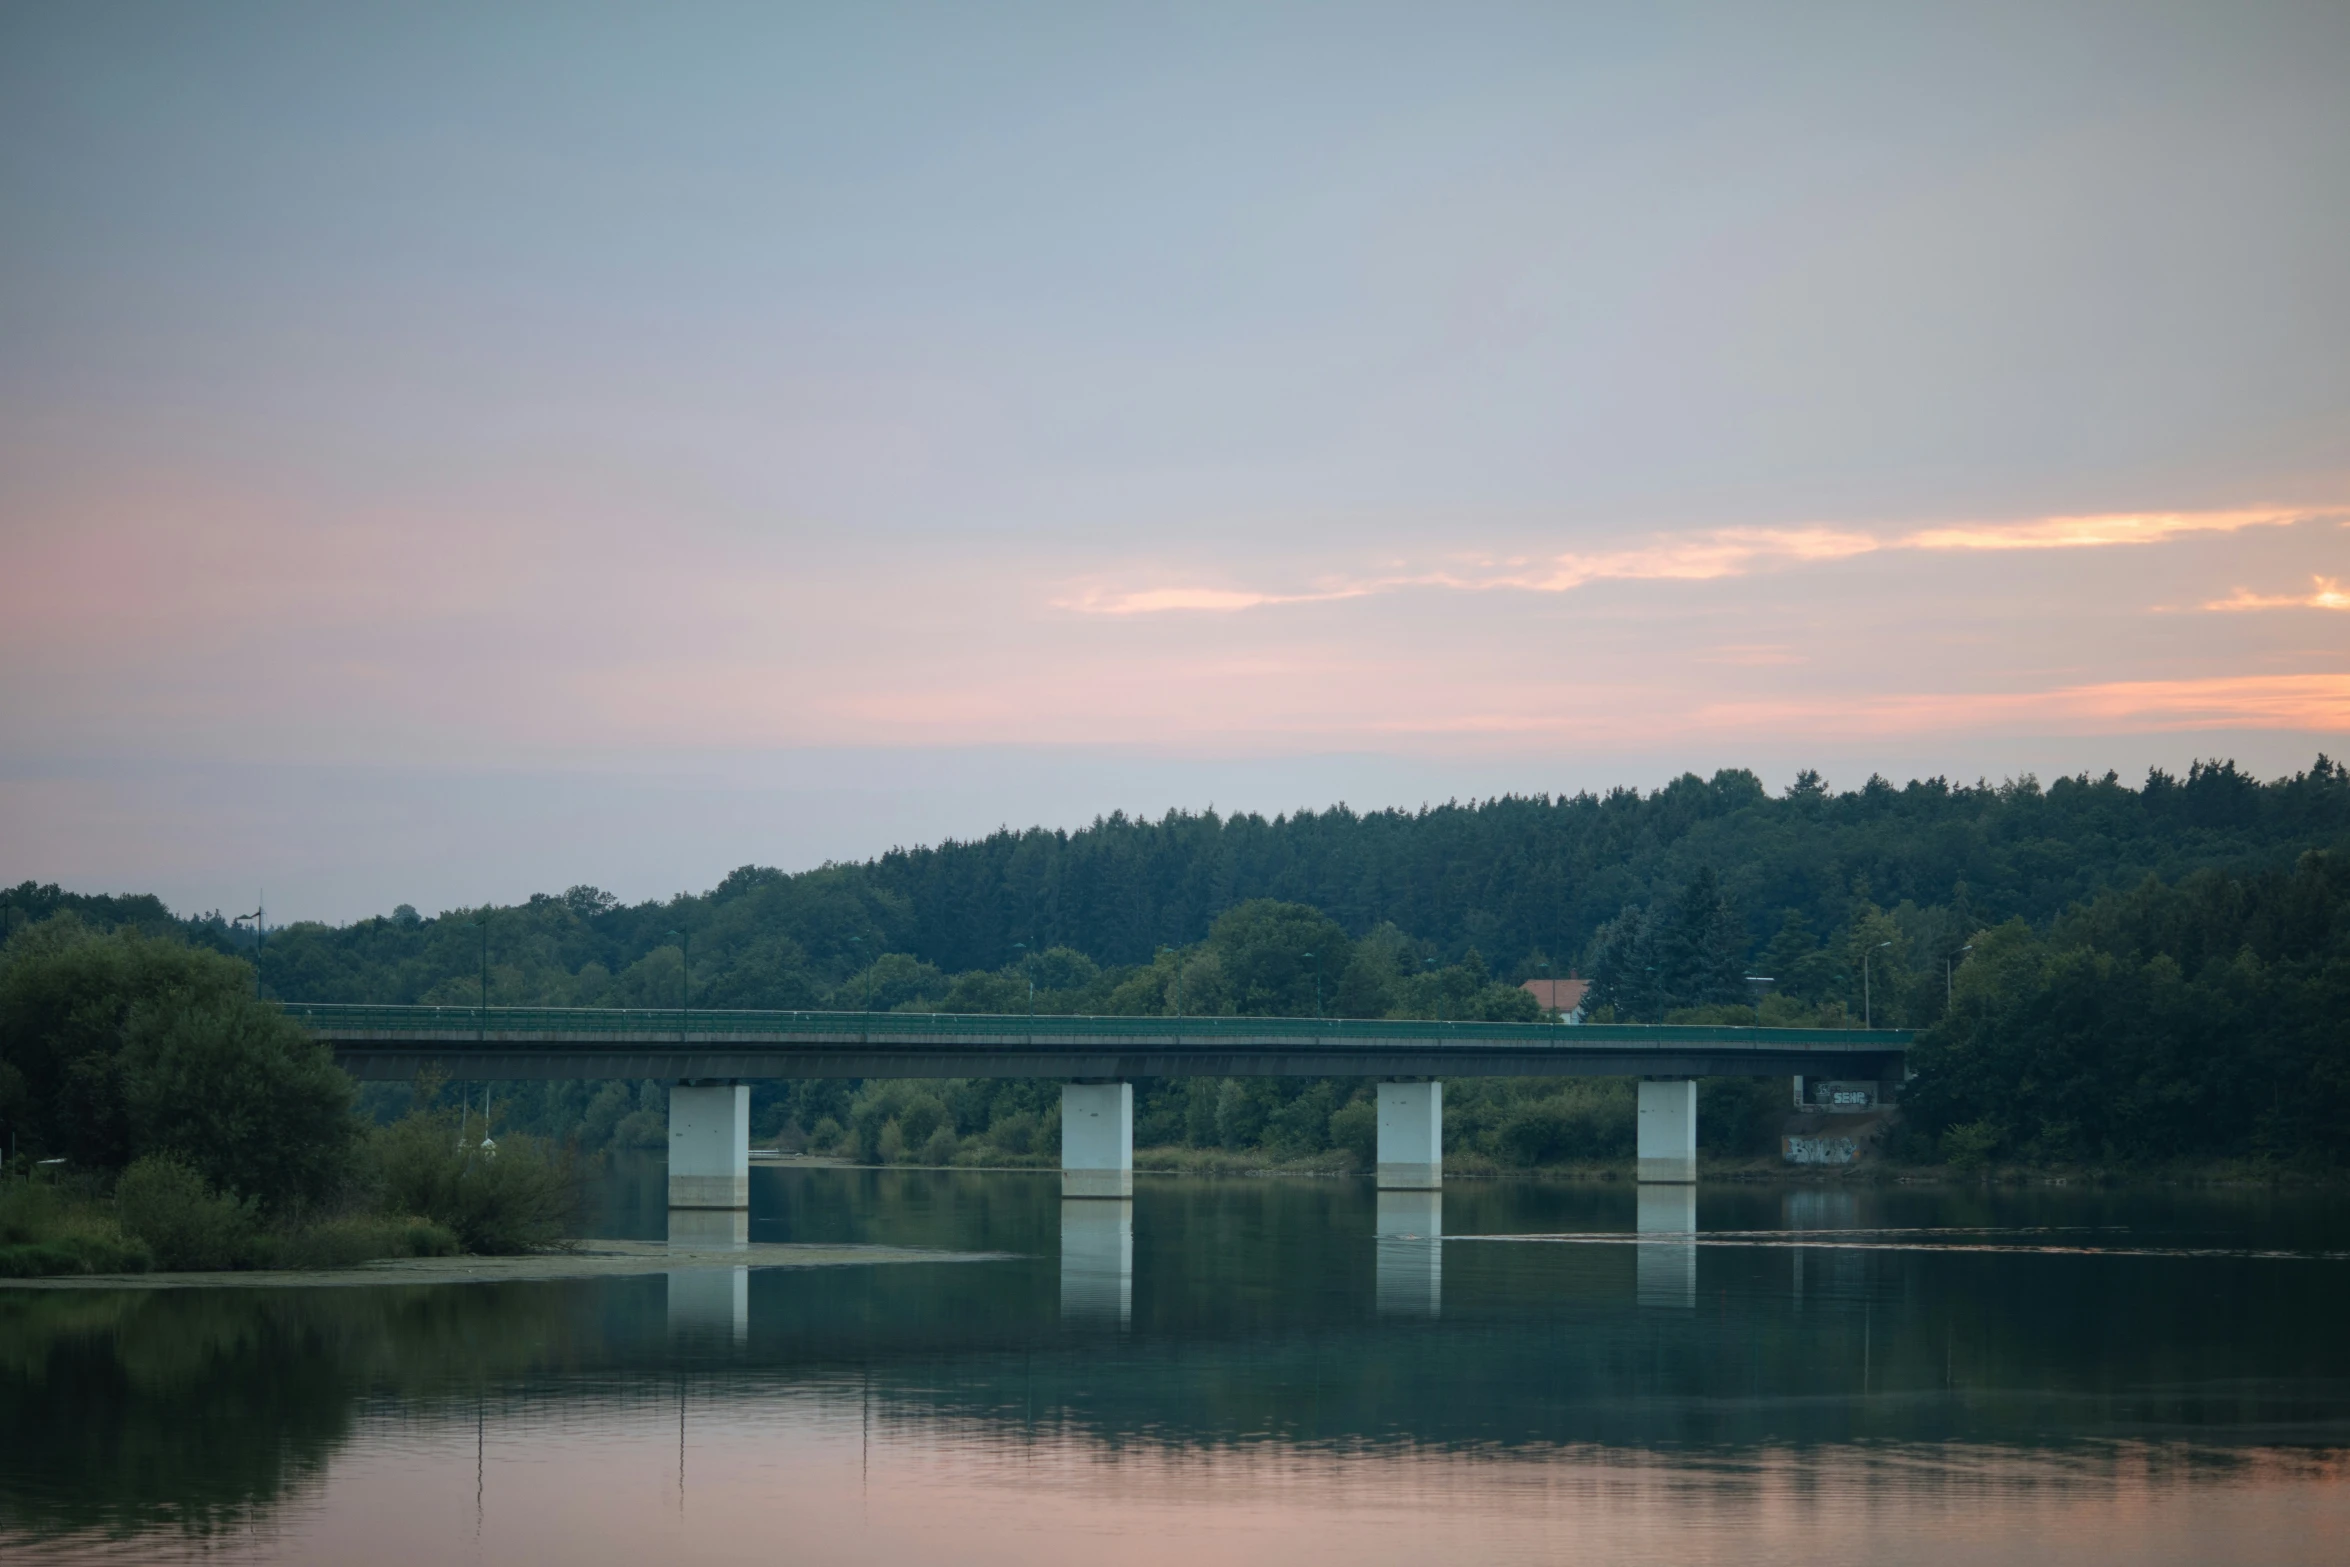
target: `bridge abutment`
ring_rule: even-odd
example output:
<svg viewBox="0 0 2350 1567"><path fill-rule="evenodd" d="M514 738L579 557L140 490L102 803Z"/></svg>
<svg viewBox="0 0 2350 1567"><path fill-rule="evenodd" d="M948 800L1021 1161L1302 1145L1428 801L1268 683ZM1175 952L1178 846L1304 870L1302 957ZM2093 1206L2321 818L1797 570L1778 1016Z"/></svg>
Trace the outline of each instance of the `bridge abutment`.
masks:
<svg viewBox="0 0 2350 1567"><path fill-rule="evenodd" d="M1379 1190L1434 1190L1442 1186L1442 1083L1438 1081L1383 1082L1378 1085L1376 1183Z"/></svg>
<svg viewBox="0 0 2350 1567"><path fill-rule="evenodd" d="M674 1209L748 1209L748 1176L749 1087L739 1084L679 1084L669 1090L669 1121L668 1205Z"/></svg>
<svg viewBox="0 0 2350 1567"><path fill-rule="evenodd" d="M1130 1082L1065 1082L1062 1091L1062 1192L1064 1198L1130 1198L1133 1193L1133 1090Z"/></svg>
<svg viewBox="0 0 2350 1567"><path fill-rule="evenodd" d="M1696 1180L1697 1124L1697 1084L1693 1078L1643 1079L1637 1086L1637 1181L1659 1183L1691 1183Z"/></svg>

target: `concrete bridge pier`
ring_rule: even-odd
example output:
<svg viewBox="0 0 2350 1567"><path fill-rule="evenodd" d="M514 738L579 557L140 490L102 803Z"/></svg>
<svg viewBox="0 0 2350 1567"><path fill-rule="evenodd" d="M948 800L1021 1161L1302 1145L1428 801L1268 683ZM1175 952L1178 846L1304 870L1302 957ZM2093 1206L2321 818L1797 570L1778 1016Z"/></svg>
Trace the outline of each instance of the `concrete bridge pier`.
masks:
<svg viewBox="0 0 2350 1567"><path fill-rule="evenodd" d="M1133 1090L1130 1082L1067 1082L1062 1089L1062 1192L1064 1199L1085 1198L1130 1199L1133 1194Z"/></svg>
<svg viewBox="0 0 2350 1567"><path fill-rule="evenodd" d="M673 1209L748 1209L748 1180L749 1087L741 1084L677 1083L669 1093L668 1205Z"/></svg>
<svg viewBox="0 0 2350 1567"><path fill-rule="evenodd" d="M1442 1082L1428 1081L1383 1082L1378 1085L1376 1185L1382 1191L1436 1190L1442 1187Z"/></svg>
<svg viewBox="0 0 2350 1567"><path fill-rule="evenodd" d="M1697 1085L1693 1079L1643 1079L1637 1086L1637 1180L1644 1183L1693 1183L1697 1177Z"/></svg>

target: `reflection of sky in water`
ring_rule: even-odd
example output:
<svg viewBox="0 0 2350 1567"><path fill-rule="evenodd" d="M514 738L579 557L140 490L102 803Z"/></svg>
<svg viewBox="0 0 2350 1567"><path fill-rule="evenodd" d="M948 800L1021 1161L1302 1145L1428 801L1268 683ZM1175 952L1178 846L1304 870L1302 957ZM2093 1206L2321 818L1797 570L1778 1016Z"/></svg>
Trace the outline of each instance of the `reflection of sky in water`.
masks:
<svg viewBox="0 0 2350 1567"><path fill-rule="evenodd" d="M750 1273L723 1268L591 1283L300 1291L0 1293L0 1537L10 1558L415 1561L1426 1561L2339 1561L2350 1532L2350 1355L2337 1332L2345 1249L2342 1205L2231 1196L1705 1188L1661 1206L1628 1186L1461 1183L1405 1214L1358 1182L1144 1182L1132 1203L1063 1204L1052 1177L762 1170L750 1238L1004 1248L1012 1262ZM607 1226L643 1229L641 1205L619 1190ZM2062 1256L1947 1247L2070 1244ZM2293 1259L2190 1254L2224 1242Z"/></svg>
<svg viewBox="0 0 2350 1567"><path fill-rule="evenodd" d="M1619 1450L1570 1448L1498 1454L1391 1449L1345 1454L1269 1442L1203 1450L1115 1446L1048 1433L1030 1441L993 1427L877 1421L867 1434L854 1387L746 1404L688 1401L682 1490L674 1406L598 1407L585 1433L525 1418L492 1428L477 1534L471 1425L363 1432L330 1497L298 1507L284 1528L296 1555L369 1564L424 1560L986 1562L1818 1561L2007 1562L2338 1562L2350 1505L2338 1466L2304 1456L2255 1451L2218 1460L2129 1445L2060 1457L1990 1449L1766 1449L1697 1463Z"/></svg>

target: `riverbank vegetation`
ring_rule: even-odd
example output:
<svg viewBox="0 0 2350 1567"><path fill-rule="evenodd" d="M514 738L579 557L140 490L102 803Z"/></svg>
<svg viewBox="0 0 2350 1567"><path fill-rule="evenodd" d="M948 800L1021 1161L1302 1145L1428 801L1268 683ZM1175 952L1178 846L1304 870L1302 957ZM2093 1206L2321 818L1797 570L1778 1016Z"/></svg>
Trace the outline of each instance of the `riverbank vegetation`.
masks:
<svg viewBox="0 0 2350 1567"><path fill-rule="evenodd" d="M0 1274L338 1266L376 1257L519 1251L560 1238L577 1201L573 1158L530 1136L493 1139L480 1116L438 1104L437 1084L419 1085L409 1111L377 1126L356 1114L354 1086L315 1038L254 992L254 970L243 960L131 927L98 933L70 912L17 931L0 951L0 1117L9 1155L0 1176Z"/></svg>
<svg viewBox="0 0 2350 1567"><path fill-rule="evenodd" d="M1742 770L1601 796L1519 797L1402 811L1105 818L1078 832L1014 831L795 874L746 866L705 894L628 906L588 885L514 906L273 929L264 946L212 916L177 922L153 898L85 898L27 884L0 897L26 919L70 909L90 924L156 932L258 961L264 993L295 1000L514 1005L1527 1019L1540 1011L1522 981L1585 974L1593 1019L1918 1029L1904 1158L1937 1163L2186 1157L2336 1164L2350 1156L2350 1118L2343 1115L2341 863L2350 855L2350 772L2321 756L2308 771L2265 783L2224 761L2127 785L2111 775L1956 786L1939 779L1836 791L1811 773L1775 796ZM1057 1142L1057 1086L1046 1082L759 1084L752 1113L760 1139L872 1162L1049 1163ZM1137 1147L1292 1163L1367 1158L1370 1087L1360 1081L1272 1079L1137 1084ZM1448 1082L1447 1157L1507 1170L1629 1157L1632 1089L1625 1083ZM500 1124L594 1150L662 1145L665 1091L653 1082L572 1082L501 1087ZM1702 1088L1700 1141L1711 1155L1766 1157L1784 1120L1785 1085L1723 1081ZM358 1096L361 1121L387 1123L409 1110L406 1088L374 1085Z"/></svg>

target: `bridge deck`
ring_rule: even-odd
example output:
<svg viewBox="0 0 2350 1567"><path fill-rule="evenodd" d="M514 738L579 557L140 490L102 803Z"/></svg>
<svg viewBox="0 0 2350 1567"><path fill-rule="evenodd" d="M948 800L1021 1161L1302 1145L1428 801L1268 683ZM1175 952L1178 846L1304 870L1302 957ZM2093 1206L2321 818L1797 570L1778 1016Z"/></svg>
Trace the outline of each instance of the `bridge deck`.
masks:
<svg viewBox="0 0 2350 1567"><path fill-rule="evenodd" d="M287 1003L284 1010L320 1034L355 1077L400 1081L430 1067L464 1079L635 1077L671 1080L842 1077L1042 1077L1059 1079L1257 1075L1419 1077L1592 1075L1894 1077L1911 1036L1903 1031L1640 1025L1590 1025L1236 1017L1199 1018L881 1013L361 1006Z"/></svg>

